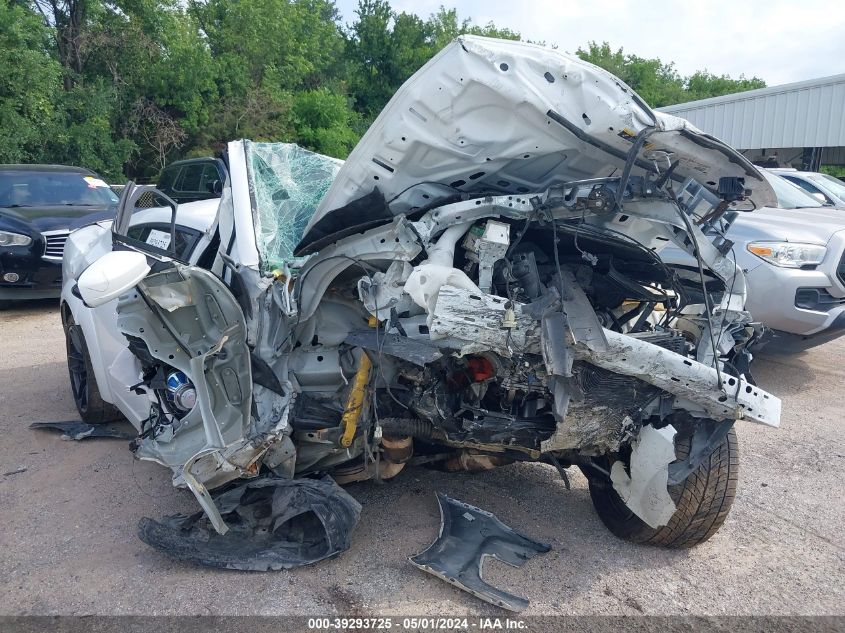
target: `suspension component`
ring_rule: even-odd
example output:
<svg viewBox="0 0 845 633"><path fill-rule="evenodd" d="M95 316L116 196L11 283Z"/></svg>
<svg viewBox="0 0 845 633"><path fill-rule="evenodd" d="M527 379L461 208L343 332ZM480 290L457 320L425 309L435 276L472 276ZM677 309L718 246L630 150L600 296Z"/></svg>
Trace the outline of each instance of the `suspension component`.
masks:
<svg viewBox="0 0 845 633"><path fill-rule="evenodd" d="M363 409L366 388L369 378L371 366L371 362L367 354L362 352L358 369L355 375L347 400L341 423L343 433L339 443L344 447L349 447L352 443Z"/></svg>

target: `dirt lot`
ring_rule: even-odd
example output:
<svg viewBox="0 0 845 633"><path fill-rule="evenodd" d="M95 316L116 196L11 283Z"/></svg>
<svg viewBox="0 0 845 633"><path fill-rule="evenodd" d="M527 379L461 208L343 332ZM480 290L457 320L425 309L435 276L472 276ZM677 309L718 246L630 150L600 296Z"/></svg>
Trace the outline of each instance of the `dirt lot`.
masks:
<svg viewBox="0 0 845 633"><path fill-rule="evenodd" d="M158 465L134 461L123 440L61 441L57 435L26 428L33 421L75 419L66 370L63 334L55 302L34 302L0 313L0 473L2 524L0 535L0 614L408 614L450 615L500 612L412 567L406 558L425 548L437 534L439 516L434 491L438 490L493 512L510 525L552 545L554 550L516 570L495 562L487 564L487 578L532 600L527 614L845 614L845 436L841 414L845 338L799 356L761 359L755 367L759 383L785 401L781 430L738 423L742 468L738 497L726 525L711 541L690 551L670 551L630 545L611 536L594 513L583 476L571 469L573 488L567 492L553 469L540 465L514 465L480 475L451 476L420 468L410 469L389 485L357 484L348 489L364 506L351 549L338 559L293 572L249 573L209 570L175 562L144 545L134 534L139 518L195 510L191 494L172 489L167 472Z"/></svg>

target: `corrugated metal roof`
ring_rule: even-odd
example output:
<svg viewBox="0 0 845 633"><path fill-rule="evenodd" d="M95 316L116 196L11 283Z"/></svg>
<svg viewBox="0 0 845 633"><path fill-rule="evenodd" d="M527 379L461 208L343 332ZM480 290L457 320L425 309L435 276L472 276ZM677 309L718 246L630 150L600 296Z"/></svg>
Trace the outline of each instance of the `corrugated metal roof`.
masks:
<svg viewBox="0 0 845 633"><path fill-rule="evenodd" d="M771 148L810 147L828 147L845 146L845 74L760 89L658 108L658 110L685 118L704 131L741 150Z"/></svg>

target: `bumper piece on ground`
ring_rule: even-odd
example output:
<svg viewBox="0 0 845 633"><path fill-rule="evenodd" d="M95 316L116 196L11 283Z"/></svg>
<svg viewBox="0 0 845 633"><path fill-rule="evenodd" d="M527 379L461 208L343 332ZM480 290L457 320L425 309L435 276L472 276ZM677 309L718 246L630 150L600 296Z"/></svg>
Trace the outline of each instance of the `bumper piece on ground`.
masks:
<svg viewBox="0 0 845 633"><path fill-rule="evenodd" d="M214 501L229 528L225 535L218 534L203 511L190 516L174 515L158 521L144 517L139 523L139 537L147 544L175 558L213 567L242 570L263 571L295 568L339 555L349 547L351 533L359 520L361 505L328 477L321 479L285 479L263 476L235 486L214 496Z"/></svg>
<svg viewBox="0 0 845 633"><path fill-rule="evenodd" d="M466 591L487 602L512 611L521 611L529 605L528 600L496 588L484 582L481 576L484 557L490 556L518 568L535 555L550 552L551 546L533 540L505 525L495 515L437 492L441 515L441 526L439 536L426 550L409 559L415 566L444 580Z"/></svg>
<svg viewBox="0 0 845 633"><path fill-rule="evenodd" d="M127 440L132 440L138 435L127 422L115 422L107 424L93 425L78 421L68 421L66 422L37 422L30 424L30 428L60 431L64 440L82 440L90 438L111 438Z"/></svg>

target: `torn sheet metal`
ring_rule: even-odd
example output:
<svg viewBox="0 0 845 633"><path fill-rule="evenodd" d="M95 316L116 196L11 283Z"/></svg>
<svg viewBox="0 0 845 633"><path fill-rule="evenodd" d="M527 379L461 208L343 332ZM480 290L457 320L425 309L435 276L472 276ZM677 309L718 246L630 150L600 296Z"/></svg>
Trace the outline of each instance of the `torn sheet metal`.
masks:
<svg viewBox="0 0 845 633"><path fill-rule="evenodd" d="M359 297L368 311L380 321L390 318L393 309L398 313L407 312L414 303L405 291L404 282L413 270L409 262L403 261L393 261L386 272L378 272L361 278L358 283L358 291Z"/></svg>
<svg viewBox="0 0 845 633"><path fill-rule="evenodd" d="M676 485L682 483L687 477L697 470L702 463L711 456L717 447L723 442L734 425L735 420L728 419L720 422L709 420L702 420L696 425L692 438L692 444L689 454L686 459L670 463L668 470L668 485Z"/></svg>
<svg viewBox="0 0 845 633"><path fill-rule="evenodd" d="M443 357L441 351L434 345L419 339L413 339L400 335L372 329L366 330L356 330L349 333L344 342L351 345L397 357L420 366L424 366Z"/></svg>
<svg viewBox="0 0 845 633"><path fill-rule="evenodd" d="M506 255L510 241L510 225L505 223L492 220L488 220L484 226L474 226L467 234L463 245L469 260L478 263L479 287L485 293L491 292L492 286L494 265Z"/></svg>
<svg viewBox="0 0 845 633"><path fill-rule="evenodd" d="M611 480L614 488L630 510L651 527L656 528L666 525L677 509L667 489L669 464L675 460L674 438L677 432L671 424L658 430L649 425L642 428L638 437L632 444L632 453L630 463L630 477L621 461L614 462L611 469Z"/></svg>
<svg viewBox="0 0 845 633"><path fill-rule="evenodd" d="M531 539L507 526L491 513L452 498L437 492L441 515L441 528L437 539L424 551L409 559L415 566L444 580L466 591L487 602L512 611L521 611L529 605L529 600L501 590L486 583L481 576L484 557L491 556L514 567L520 567L533 556L551 551L551 546Z"/></svg>
<svg viewBox="0 0 845 633"><path fill-rule="evenodd" d="M82 440L90 438L109 438L131 440L137 436L134 430L127 422L116 422L98 425L93 425L78 421L60 421L58 422L37 422L30 424L30 428L60 431L64 440Z"/></svg>
<svg viewBox="0 0 845 633"><path fill-rule="evenodd" d="M223 461L205 449L216 449L225 461L224 448L235 450L247 439L250 422L252 391L251 365L245 316L235 298L220 278L200 267L177 266L149 276L138 286L138 292L124 295L119 305L117 325L141 351L139 358L142 366L167 365L167 372L180 371L189 379L196 391L196 405L177 420L160 420L137 444L136 456L166 465L179 473L190 459L202 453L210 460ZM147 300L151 292L161 299L167 294L166 287L175 285L179 289L178 296L193 297L195 301L171 304L172 310L159 310L157 301ZM218 477L213 482L201 481L211 488L226 482ZM240 470L227 470L230 480L240 476ZM148 391L155 389L150 385L144 385Z"/></svg>
<svg viewBox="0 0 845 633"><path fill-rule="evenodd" d="M357 524L361 509L361 505L330 478L289 480L267 476L244 483L215 496L214 501L230 529L225 535L219 535L202 511L191 516L179 515L166 517L159 521L144 517L139 524L139 537L147 544L175 558L211 567L258 571L289 569L313 563L336 556L348 549L351 533Z"/></svg>
<svg viewBox="0 0 845 633"><path fill-rule="evenodd" d="M544 451L570 450L574 449L601 454L616 452L635 435L639 427L635 420L641 419L642 413L659 394L660 390L638 379L613 373L580 361L573 366L573 378L565 383L573 392L565 417L557 421L555 433L541 444Z"/></svg>
<svg viewBox="0 0 845 633"><path fill-rule="evenodd" d="M577 348L580 356L598 366L616 373L632 376L695 403L715 419L742 419L774 427L780 426L781 400L745 380L721 372L725 387L721 392L717 388L717 374L715 369L670 351L631 336L603 329L607 344L607 351L597 350L585 345Z"/></svg>
<svg viewBox="0 0 845 633"><path fill-rule="evenodd" d="M430 315L432 339L452 337L471 342L461 350L464 354L479 351L493 350L508 358L516 351L523 353L540 353L539 325L536 320L522 311L522 304L510 301L506 298L465 289L446 284L440 287L435 306Z"/></svg>
<svg viewBox="0 0 845 633"><path fill-rule="evenodd" d="M569 328L568 340L573 345L578 344L585 345L598 353L607 350L607 341L599 318L581 286L577 283L573 274L569 270L560 272L561 285L563 294L561 298L563 311L566 317Z"/></svg>
<svg viewBox="0 0 845 633"><path fill-rule="evenodd" d="M175 281L165 285L149 286L146 290L148 297L160 307L168 312L172 312L180 308L194 305L193 296L194 287L190 280L185 280L181 281Z"/></svg>

